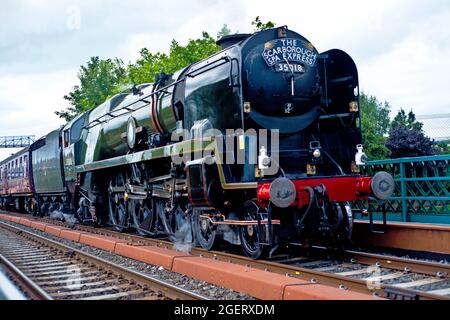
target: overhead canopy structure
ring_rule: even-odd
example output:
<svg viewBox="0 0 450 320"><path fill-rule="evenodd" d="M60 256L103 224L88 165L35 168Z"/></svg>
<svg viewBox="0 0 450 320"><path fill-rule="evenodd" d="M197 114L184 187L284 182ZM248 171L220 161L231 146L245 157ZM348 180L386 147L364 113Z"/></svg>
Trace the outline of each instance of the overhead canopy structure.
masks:
<svg viewBox="0 0 450 320"><path fill-rule="evenodd" d="M35 136L0 136L0 148L22 148L30 146L35 140Z"/></svg>

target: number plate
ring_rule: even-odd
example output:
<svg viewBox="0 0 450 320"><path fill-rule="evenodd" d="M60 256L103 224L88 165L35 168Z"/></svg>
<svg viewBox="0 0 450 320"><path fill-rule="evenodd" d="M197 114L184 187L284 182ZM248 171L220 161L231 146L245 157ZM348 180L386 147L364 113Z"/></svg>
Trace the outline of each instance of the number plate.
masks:
<svg viewBox="0 0 450 320"><path fill-rule="evenodd" d="M305 69L302 65L298 64L289 64L289 65L286 63L280 63L274 66L276 72L281 72L290 73L294 72L295 73L305 73Z"/></svg>

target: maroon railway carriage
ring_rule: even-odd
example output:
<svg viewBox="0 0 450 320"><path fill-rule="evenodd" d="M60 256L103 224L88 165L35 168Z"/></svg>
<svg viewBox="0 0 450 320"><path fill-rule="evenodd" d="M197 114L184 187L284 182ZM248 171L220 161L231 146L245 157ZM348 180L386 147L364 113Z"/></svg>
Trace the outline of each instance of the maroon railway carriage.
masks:
<svg viewBox="0 0 450 320"><path fill-rule="evenodd" d="M24 148L24 149L4 160L0 162L0 209L14 209L18 211L31 211L33 193L31 179L30 180L31 173L31 169L28 148Z"/></svg>

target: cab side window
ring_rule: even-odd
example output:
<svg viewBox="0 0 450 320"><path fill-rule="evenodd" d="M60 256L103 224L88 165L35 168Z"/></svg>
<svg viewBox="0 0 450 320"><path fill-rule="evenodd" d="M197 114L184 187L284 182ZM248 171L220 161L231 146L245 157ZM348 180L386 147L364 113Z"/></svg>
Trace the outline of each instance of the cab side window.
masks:
<svg viewBox="0 0 450 320"><path fill-rule="evenodd" d="M77 120L71 127L70 132L70 144L73 144L77 142L81 137L82 132L85 122L85 117L83 116Z"/></svg>

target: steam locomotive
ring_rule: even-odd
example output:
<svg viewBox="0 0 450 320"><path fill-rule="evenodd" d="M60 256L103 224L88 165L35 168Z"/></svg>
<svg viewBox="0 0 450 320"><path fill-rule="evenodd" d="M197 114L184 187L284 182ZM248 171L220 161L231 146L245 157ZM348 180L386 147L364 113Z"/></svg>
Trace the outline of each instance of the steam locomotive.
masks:
<svg viewBox="0 0 450 320"><path fill-rule="evenodd" d="M121 93L40 139L28 148L0 163L0 204L3 208L23 210L35 215L49 215L56 212L74 216L82 223L108 224L118 231L135 230L141 235L168 237L172 240L198 244L208 250L222 242L240 245L247 256L256 259L272 253L282 244L315 242L336 245L351 239L353 219L350 201L367 199L371 194L380 199L390 197L395 184L389 174L380 171L373 177L362 176L358 168L364 161L361 143L361 127L357 68L351 57L340 49L319 53L307 39L286 27L279 27L251 34L237 34L224 37L218 41L222 51L170 75L162 73L156 77L155 82L136 86L129 92Z"/></svg>

